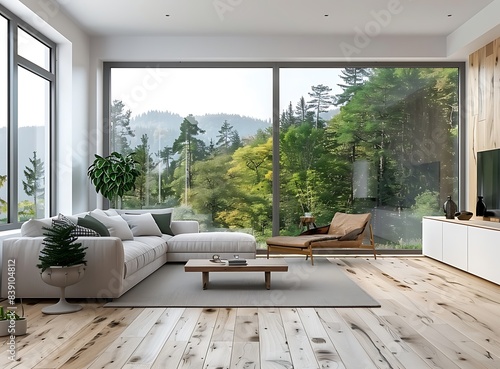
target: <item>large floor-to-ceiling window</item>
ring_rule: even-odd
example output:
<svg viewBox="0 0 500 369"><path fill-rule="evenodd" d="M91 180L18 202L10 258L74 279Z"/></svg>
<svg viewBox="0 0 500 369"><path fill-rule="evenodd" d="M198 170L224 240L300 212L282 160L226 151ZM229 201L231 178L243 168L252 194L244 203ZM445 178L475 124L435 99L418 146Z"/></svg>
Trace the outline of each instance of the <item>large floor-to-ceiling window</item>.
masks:
<svg viewBox="0 0 500 369"><path fill-rule="evenodd" d="M180 65L165 63L105 63L105 121L108 126L105 152L134 153L142 174L136 183L136 189L123 197L123 206L133 208L164 206L175 207L174 217L198 219L206 231L227 228L253 233L263 247L266 238L274 234L299 234L299 217L311 212L317 225L328 224L336 211L372 213L376 242L379 249L421 249L421 216L441 214L441 204L449 194L459 202L459 153L462 64L407 65L403 64L369 65L344 65L329 63L188 63Z"/></svg>
<svg viewBox="0 0 500 369"><path fill-rule="evenodd" d="M0 8L0 144L1 148L0 165L0 229L14 228L27 219L48 216L50 212L51 202L50 164L53 159L50 142L54 118L55 74L55 44L31 28L5 9Z"/></svg>

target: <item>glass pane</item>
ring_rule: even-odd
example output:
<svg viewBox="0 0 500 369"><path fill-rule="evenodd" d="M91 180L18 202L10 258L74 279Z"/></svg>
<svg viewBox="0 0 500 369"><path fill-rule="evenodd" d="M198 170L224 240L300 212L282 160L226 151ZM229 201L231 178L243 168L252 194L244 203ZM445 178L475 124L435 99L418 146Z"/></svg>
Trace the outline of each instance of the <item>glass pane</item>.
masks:
<svg viewBox="0 0 500 369"><path fill-rule="evenodd" d="M7 149L7 132L8 110L8 41L8 21L4 17L0 16L0 224L4 224L7 223L7 173L8 168Z"/></svg>
<svg viewBox="0 0 500 369"><path fill-rule="evenodd" d="M453 68L343 68L339 69L280 69L280 76L280 136L281 234L295 234L299 232L300 217L311 212L316 225L328 225L336 212L371 212L377 248L421 248L421 216L426 215L441 215L443 203L448 195L458 199L458 70Z"/></svg>
<svg viewBox="0 0 500 369"><path fill-rule="evenodd" d="M116 68L112 70L110 150L126 154L134 152L143 174L137 179L135 192L128 193L123 199L123 208L160 207L175 207L174 218L198 219L203 230L213 230L229 228L252 233L263 243L266 236L271 235L271 213L272 203L271 184L272 162L272 73L272 69L216 68L138 69Z"/></svg>
<svg viewBox="0 0 500 369"><path fill-rule="evenodd" d="M17 146L18 162L18 176L19 180L18 187L18 220L21 222L31 218L41 218L48 215L46 209L48 202L46 190L48 187L48 173L46 173L49 158L47 140L50 115L50 82L18 66L19 91L18 96L18 142Z"/></svg>
<svg viewBox="0 0 500 369"><path fill-rule="evenodd" d="M48 71L50 71L50 48L20 28L18 28L18 54L34 63Z"/></svg>

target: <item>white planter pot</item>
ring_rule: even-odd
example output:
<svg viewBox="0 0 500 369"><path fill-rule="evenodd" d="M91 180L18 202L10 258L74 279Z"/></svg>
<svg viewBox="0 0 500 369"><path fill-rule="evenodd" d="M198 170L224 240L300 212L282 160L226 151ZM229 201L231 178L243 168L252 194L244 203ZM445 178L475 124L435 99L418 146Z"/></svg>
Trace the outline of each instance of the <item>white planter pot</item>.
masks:
<svg viewBox="0 0 500 369"><path fill-rule="evenodd" d="M27 320L28 319L25 318L18 320L0 320L0 336L8 336L13 335L17 336L20 335L25 335L27 331Z"/></svg>
<svg viewBox="0 0 500 369"><path fill-rule="evenodd" d="M66 267L55 266L48 268L43 272L41 273L41 277L44 282L50 285L58 287L61 289L61 296L59 301L57 304L43 308L42 312L46 314L62 314L75 312L81 310L82 306L68 303L65 298L65 288L78 282L83 278L85 269L83 264Z"/></svg>
<svg viewBox="0 0 500 369"><path fill-rule="evenodd" d="M74 284L78 282L83 278L85 269L83 264L80 264L68 267L64 266L52 266L44 271L41 275L42 280L46 283L53 286L60 287L66 287Z"/></svg>

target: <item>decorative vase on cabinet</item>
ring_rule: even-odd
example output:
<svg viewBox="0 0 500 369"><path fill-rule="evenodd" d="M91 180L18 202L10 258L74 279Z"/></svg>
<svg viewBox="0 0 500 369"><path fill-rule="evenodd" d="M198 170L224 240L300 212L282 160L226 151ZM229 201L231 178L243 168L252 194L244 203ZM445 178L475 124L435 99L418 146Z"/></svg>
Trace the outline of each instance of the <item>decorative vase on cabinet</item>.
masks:
<svg viewBox="0 0 500 369"><path fill-rule="evenodd" d="M476 206L476 216L484 216L487 209L485 204L483 201L483 196L478 196L478 200Z"/></svg>
<svg viewBox="0 0 500 369"><path fill-rule="evenodd" d="M443 209L446 215L446 219L453 219L455 218L455 214L457 211L457 206L455 202L451 199L451 196L449 196L448 195L447 200L443 205Z"/></svg>

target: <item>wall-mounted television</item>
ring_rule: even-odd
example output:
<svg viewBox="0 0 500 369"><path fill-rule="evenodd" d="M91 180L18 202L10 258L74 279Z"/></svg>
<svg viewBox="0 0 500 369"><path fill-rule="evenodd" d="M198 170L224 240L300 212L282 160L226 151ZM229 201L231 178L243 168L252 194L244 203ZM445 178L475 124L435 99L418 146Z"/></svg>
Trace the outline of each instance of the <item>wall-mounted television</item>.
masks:
<svg viewBox="0 0 500 369"><path fill-rule="evenodd" d="M478 152L477 157L477 192L478 196L483 196L483 200L486 206L487 210L486 216L500 217L500 149L491 150Z"/></svg>

